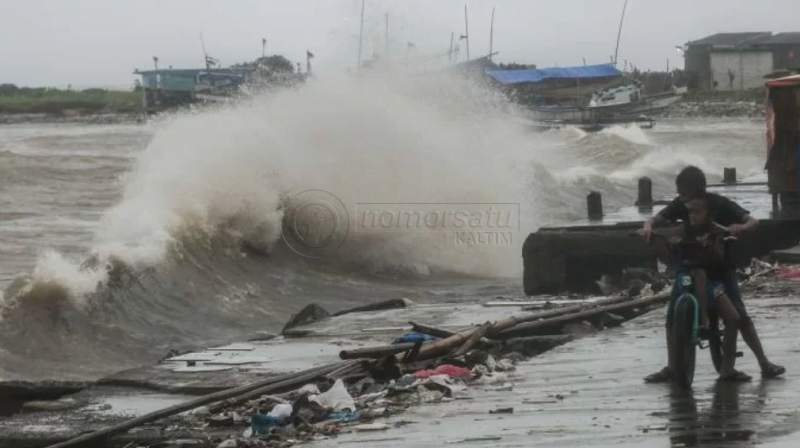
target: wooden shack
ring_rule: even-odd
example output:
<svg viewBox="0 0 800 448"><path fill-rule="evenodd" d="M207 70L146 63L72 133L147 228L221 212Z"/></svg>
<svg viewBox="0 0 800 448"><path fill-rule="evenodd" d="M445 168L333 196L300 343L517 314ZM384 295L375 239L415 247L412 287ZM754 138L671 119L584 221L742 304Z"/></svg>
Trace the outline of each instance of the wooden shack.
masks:
<svg viewBox="0 0 800 448"><path fill-rule="evenodd" d="M767 135L767 159L765 169L767 170L769 191L773 196L773 206L787 212L796 213L798 208L798 202L800 187L800 75L796 75L772 80L766 83L768 91L766 105Z"/></svg>

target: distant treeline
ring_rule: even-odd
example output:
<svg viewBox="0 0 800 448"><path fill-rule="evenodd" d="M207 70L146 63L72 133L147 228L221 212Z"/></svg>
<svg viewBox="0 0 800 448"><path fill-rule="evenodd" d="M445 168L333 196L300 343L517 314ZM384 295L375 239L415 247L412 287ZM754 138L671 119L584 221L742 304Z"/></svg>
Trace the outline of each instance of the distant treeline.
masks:
<svg viewBox="0 0 800 448"><path fill-rule="evenodd" d="M110 90L95 88L81 90L63 89L44 87L33 88L27 87L19 87L13 84L0 84L0 113L32 113L63 114L67 111L74 111L78 113L131 113L139 111L141 107L141 92L136 89L125 91Z"/></svg>

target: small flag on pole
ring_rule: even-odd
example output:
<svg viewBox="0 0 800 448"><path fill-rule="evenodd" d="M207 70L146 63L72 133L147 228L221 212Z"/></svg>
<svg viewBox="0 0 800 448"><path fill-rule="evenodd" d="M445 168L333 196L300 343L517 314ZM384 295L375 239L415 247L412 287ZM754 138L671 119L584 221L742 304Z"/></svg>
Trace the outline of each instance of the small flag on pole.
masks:
<svg viewBox="0 0 800 448"><path fill-rule="evenodd" d="M315 55L311 52L307 50L307 59L311 59L315 57Z"/></svg>

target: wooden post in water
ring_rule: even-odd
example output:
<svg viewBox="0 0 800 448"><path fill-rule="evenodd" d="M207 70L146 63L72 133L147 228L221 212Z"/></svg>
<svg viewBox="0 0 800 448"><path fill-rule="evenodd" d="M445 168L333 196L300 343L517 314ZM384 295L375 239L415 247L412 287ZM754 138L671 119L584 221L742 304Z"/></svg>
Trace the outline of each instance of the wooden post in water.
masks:
<svg viewBox="0 0 800 448"><path fill-rule="evenodd" d="M734 167L724 167L723 183L727 185L734 185L737 183L736 168Z"/></svg>
<svg viewBox="0 0 800 448"><path fill-rule="evenodd" d="M587 197L587 207L588 219L592 221L598 220L602 220L603 216L602 197L599 192L591 191Z"/></svg>
<svg viewBox="0 0 800 448"><path fill-rule="evenodd" d="M652 180L648 177L641 177L638 182L638 197L636 203L637 206L641 208L652 208L653 203L652 188Z"/></svg>

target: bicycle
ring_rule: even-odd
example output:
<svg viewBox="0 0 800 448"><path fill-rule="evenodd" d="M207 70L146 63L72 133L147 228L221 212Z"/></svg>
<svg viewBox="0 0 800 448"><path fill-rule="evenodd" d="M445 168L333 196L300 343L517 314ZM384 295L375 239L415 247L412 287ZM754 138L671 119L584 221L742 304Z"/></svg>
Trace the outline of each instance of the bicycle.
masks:
<svg viewBox="0 0 800 448"><path fill-rule="evenodd" d="M668 265L671 260L673 265L677 269L676 282L680 282L683 292L677 297L672 305L674 314L673 327L675 358L675 379L680 388L687 389L691 388L694 377L696 358L696 348L704 349L708 347L715 370L719 373L721 368L724 355L724 324L719 317L715 309L709 311L709 327L705 329L700 329L700 312L699 301L696 296L695 281L682 262L683 249L697 243L686 243L672 244L666 236L654 232L651 234L664 240L668 250ZM736 240L730 233L728 228L715 223L716 227L723 231L723 236L726 244ZM744 354L739 351L734 355L740 358ZM707 345L703 345L703 340L707 341ZM650 246L654 240L651 238ZM637 231L634 235L639 236Z"/></svg>

